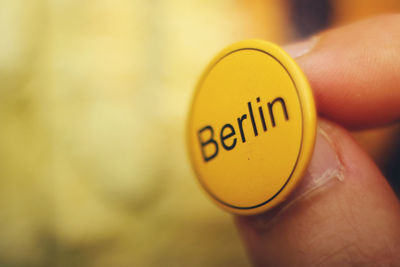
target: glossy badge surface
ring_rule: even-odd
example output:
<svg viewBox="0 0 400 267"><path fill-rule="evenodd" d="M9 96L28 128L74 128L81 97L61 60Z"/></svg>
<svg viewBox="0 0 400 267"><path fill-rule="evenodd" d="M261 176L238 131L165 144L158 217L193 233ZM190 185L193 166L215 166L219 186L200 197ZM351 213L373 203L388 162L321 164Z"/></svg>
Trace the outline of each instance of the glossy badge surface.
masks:
<svg viewBox="0 0 400 267"><path fill-rule="evenodd" d="M249 40L233 44L219 53L208 66L199 80L193 99L188 120L188 143L191 162L201 185L217 204L226 210L239 214L255 214L268 210L286 199L303 177L313 151L316 132L316 113L312 92L305 76L292 58L278 46L260 40Z"/></svg>

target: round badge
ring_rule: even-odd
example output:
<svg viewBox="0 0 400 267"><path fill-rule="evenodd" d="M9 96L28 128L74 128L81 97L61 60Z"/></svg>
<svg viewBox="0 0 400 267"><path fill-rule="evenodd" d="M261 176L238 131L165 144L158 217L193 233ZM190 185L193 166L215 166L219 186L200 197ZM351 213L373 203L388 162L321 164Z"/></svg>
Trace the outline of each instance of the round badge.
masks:
<svg viewBox="0 0 400 267"><path fill-rule="evenodd" d="M240 41L228 47L219 53L210 63L199 80L193 99L188 120L188 144L191 161L200 184L218 205L228 211L244 215L256 214L267 210L284 201L298 184L303 176L311 157L314 147L316 131L316 112L312 92L306 78L294 60L278 46L267 42L256 40Z"/></svg>

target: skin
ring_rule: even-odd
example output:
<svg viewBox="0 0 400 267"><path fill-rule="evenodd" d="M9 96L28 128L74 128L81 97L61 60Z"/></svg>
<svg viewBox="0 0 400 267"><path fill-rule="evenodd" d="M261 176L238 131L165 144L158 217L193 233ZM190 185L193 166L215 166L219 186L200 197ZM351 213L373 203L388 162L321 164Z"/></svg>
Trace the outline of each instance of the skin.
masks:
<svg viewBox="0 0 400 267"><path fill-rule="evenodd" d="M322 123L322 127L328 135L343 166L344 181L333 182L320 189L316 194L297 202L277 217L277 211L273 210L257 216L236 216L235 220L252 263L258 266L400 266L400 207L398 199L375 164L352 138L346 129L364 129L393 123L400 120L400 15L385 15L328 31L318 35L318 44L309 52L296 60L308 78L314 91L319 115L331 121Z"/></svg>

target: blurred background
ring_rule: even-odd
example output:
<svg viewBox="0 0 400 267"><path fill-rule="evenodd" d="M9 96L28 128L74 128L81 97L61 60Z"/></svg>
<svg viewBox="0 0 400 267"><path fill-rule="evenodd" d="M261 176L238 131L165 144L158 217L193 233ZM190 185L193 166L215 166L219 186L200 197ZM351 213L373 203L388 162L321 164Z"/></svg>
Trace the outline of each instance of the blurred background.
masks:
<svg viewBox="0 0 400 267"><path fill-rule="evenodd" d="M185 144L185 121L190 99L198 76L212 57L226 45L242 39L259 38L282 44L305 38L324 29L382 13L400 11L399 0L297 0L225 0L215 1L109 0L87 1L55 0L0 0L0 258L1 266L249 266L248 262L230 215L218 209L203 193L195 180L187 158ZM366 148L399 193L399 125L353 134Z"/></svg>

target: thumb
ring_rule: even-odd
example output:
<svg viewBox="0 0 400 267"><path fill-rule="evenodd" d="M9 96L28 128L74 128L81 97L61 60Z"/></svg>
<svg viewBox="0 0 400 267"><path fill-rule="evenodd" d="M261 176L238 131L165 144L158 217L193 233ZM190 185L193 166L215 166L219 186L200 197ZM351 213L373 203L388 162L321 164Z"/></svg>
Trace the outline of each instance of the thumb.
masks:
<svg viewBox="0 0 400 267"><path fill-rule="evenodd" d="M247 217L236 217L237 224L252 260L258 265L285 266L294 266L325 265L331 266L354 265L400 265L400 206L397 198L376 166L350 136L348 132L337 125L322 121L319 125L315 149L308 171L297 191L281 206L262 215ZM308 78L314 91L319 114L350 128L365 128L394 122L400 118L400 96L398 71L400 64L400 40L399 29L400 15L386 15L360 22L323 33L315 42L307 42L286 48L295 57Z"/></svg>
<svg viewBox="0 0 400 267"><path fill-rule="evenodd" d="M385 265L400 265L400 206L396 197L385 179L375 165L350 136L348 132L336 125L321 120L318 129L315 151L307 173L297 191L284 205L262 215L250 216L237 216L236 221L250 257L255 265L266 266L303 266L326 265L331 266L380 264Z"/></svg>

